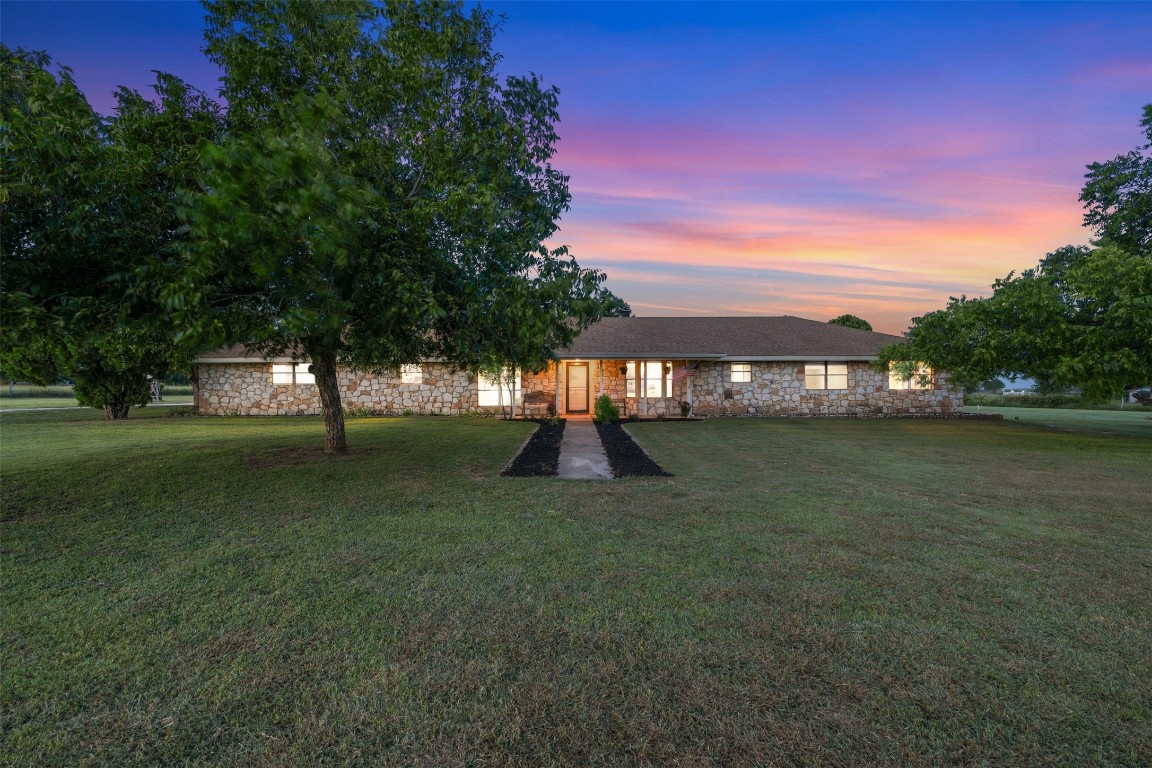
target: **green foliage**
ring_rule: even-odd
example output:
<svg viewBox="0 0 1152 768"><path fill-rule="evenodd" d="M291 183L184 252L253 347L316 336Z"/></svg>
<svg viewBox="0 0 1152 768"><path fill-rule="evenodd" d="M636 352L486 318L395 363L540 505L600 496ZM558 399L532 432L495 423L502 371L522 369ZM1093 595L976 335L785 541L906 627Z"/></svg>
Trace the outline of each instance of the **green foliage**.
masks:
<svg viewBox="0 0 1152 768"><path fill-rule="evenodd" d="M608 394L603 394L596 398L594 406L594 420L601 423L612 423L620 420L620 409L611 399Z"/></svg>
<svg viewBox="0 0 1152 768"><path fill-rule="evenodd" d="M971 390L992 377L1018 375L1032 377L1047 391L1079 386L1089 398L1111 397L1132 386L1152 379L1152 259L1124 251L1107 242L1096 248L1067 247L1048 255L1037 267L996 281L991 297L977 299L953 298L945 309L915 319L905 341L880 351L880 365L912 359L926 362L935 369L948 371L951 381Z"/></svg>
<svg viewBox="0 0 1152 768"><path fill-rule="evenodd" d="M570 201L566 177L552 166L558 96L533 76L497 78L491 13L457 3L275 2L257 4L224 0L208 4L207 55L222 68L230 134L222 146L207 153L207 168L200 193L188 197L184 211L190 233L179 278L163 293L168 306L189 335L203 344L241 342L263 351L292 349L311 359L325 413L328 451L346 450L334 376L337 363L364 370L382 370L434 356L471 371L512 364L538 370L612 304L601 273L581 269L563 247L546 247Z"/></svg>
<svg viewBox="0 0 1152 768"><path fill-rule="evenodd" d="M116 116L105 119L92 110L65 67L53 75L48 55L0 47L3 172L0 203L4 224L0 238L0 302L5 316L2 366L12 376L36 383L50 383L62 376L75 379L79 401L103 409L110 418L123 418L147 390L147 376L161 376L186 364L190 350L178 348L168 331L169 321L154 300L154 285L144 276L171 268L170 245L181 236L175 206L177 191L194 177L201 145L216 139L222 126L218 106L174 77L159 72L155 86L156 103L123 87L118 91Z"/></svg>
<svg viewBox="0 0 1152 768"><path fill-rule="evenodd" d="M1084 219L1085 225L1094 228L1100 237L1111 241L1129 252L1152 256L1152 104L1144 105L1141 123L1147 143L1132 151L1106 162L1089 164L1086 182L1080 197L1087 210Z"/></svg>
<svg viewBox="0 0 1152 768"><path fill-rule="evenodd" d="M851 314L844 314L828 321L828 324L851 328L868 331L874 330L869 322L859 317Z"/></svg>

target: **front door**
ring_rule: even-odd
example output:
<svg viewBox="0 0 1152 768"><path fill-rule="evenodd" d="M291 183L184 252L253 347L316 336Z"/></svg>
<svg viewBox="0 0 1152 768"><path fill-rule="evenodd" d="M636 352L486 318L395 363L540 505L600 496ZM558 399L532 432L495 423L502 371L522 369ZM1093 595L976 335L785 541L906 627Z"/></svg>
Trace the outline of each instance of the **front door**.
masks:
<svg viewBox="0 0 1152 768"><path fill-rule="evenodd" d="M589 409L589 392L588 388L589 376L589 363L568 363L566 381L566 413L587 413Z"/></svg>

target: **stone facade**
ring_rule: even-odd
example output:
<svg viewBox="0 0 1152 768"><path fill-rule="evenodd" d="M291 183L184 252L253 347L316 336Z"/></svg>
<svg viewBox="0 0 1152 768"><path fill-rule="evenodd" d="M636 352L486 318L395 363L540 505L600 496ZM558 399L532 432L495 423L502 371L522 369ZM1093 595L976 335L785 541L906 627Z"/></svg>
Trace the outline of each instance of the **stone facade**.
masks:
<svg viewBox="0 0 1152 768"><path fill-rule="evenodd" d="M345 369L337 371L345 409L366 409L375 414L459 415L478 408L478 386L475 376L440 363L423 363L420 383L403 383L399 373L380 375L353 372ZM318 389L314 384L273 385L270 363L202 363L197 366L198 386L197 408L201 415L295 415L318 414L322 411Z"/></svg>
<svg viewBox="0 0 1152 768"><path fill-rule="evenodd" d="M807 390L804 385L804 362L753 362L750 383L732 383L729 362L672 361L672 396L664 398L628 397L623 361L593 361L589 363L589 409L601 388L621 407L622 415L643 417L680 416L680 402L691 401L693 416L791 416L944 415L963 412L962 392L952 388L940 374L932 390L889 390L887 375L865 362L849 362L847 390ZM376 414L461 415L479 409L476 376L441 363L423 363L421 383L403 384L399 373L377 375L338 370L345 409L365 409ZM289 415L321 413L319 395L315 384L272 385L270 363L202 363L197 366L199 379L197 405L201 415ZM555 366L537 374L522 373L522 402L516 412L527 416L544 416L556 408L562 415L566 408L566 363L562 360L558 379ZM694 376L675 376L695 367Z"/></svg>

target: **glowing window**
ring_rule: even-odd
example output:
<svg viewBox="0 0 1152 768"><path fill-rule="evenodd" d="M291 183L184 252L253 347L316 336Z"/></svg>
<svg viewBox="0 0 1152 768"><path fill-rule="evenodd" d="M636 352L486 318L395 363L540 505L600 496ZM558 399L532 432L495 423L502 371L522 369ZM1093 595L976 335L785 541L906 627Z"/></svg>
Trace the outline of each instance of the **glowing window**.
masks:
<svg viewBox="0 0 1152 768"><path fill-rule="evenodd" d="M292 385L315 384L315 375L309 372L310 363L272 364L272 385Z"/></svg>
<svg viewBox="0 0 1152 768"><path fill-rule="evenodd" d="M848 367L846 363L817 362L805 363L804 370L805 374L805 389L848 389Z"/></svg>
<svg viewBox="0 0 1152 768"><path fill-rule="evenodd" d="M918 362L908 378L903 377L906 371L897 370L895 363L889 366L889 390L924 390L933 388L932 369Z"/></svg>
<svg viewBox="0 0 1152 768"><path fill-rule="evenodd" d="M504 369L499 380L483 374L478 374L478 406L483 407L502 406L521 402L521 378L518 370L513 378L508 369Z"/></svg>
<svg viewBox="0 0 1152 768"><path fill-rule="evenodd" d="M421 384L423 380L422 375L422 368L420 364L405 364L401 366L401 382L405 384Z"/></svg>
<svg viewBox="0 0 1152 768"><path fill-rule="evenodd" d="M653 361L628 361L626 365L626 397L636 397L638 389L644 397L651 398L672 397L672 361L651 360ZM637 374L638 370L642 379L643 385L638 388Z"/></svg>
<svg viewBox="0 0 1152 768"><path fill-rule="evenodd" d="M731 363L730 379L732 383L749 383L752 379L752 367L750 363Z"/></svg>

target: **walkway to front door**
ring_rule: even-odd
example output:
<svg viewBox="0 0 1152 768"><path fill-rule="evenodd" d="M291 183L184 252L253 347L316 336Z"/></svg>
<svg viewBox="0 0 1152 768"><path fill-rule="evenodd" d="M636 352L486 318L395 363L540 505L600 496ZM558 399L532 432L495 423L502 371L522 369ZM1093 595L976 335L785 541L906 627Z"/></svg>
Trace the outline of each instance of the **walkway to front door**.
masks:
<svg viewBox="0 0 1152 768"><path fill-rule="evenodd" d="M566 421L560 452L557 477L564 479L587 479L608 480L613 479L613 474L608 462L604 448L594 424L590 418L573 418L569 417Z"/></svg>

